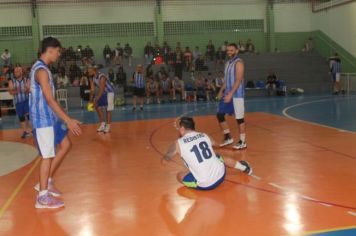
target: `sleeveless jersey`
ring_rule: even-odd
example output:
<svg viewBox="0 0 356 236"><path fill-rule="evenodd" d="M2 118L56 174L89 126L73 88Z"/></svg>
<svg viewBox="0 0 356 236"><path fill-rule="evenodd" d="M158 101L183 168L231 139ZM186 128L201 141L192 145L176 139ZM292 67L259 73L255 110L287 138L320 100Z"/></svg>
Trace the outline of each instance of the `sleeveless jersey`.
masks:
<svg viewBox="0 0 356 236"><path fill-rule="evenodd" d="M224 175L225 171L225 166L223 162L218 159L212 147L211 140L206 134L202 133L195 132L191 132L178 139L178 145L181 153L181 157L184 161L190 171L196 179L198 186L203 187L208 187L212 185L218 181Z"/></svg>
<svg viewBox="0 0 356 236"><path fill-rule="evenodd" d="M26 90L28 81L28 79L24 78L23 78L20 80L13 78L11 80L13 84L13 89L17 92L14 96L14 102L15 104L27 101L28 99L28 94Z"/></svg>
<svg viewBox="0 0 356 236"><path fill-rule="evenodd" d="M55 96L55 88L53 78L51 73L47 65L43 61L39 59L35 63L32 67L30 75L30 85L29 104L29 108L30 118L32 125L33 129L37 128L41 128L53 126L59 118L57 116L50 107L47 102L45 98L40 85L36 80L36 74L39 69L45 70L48 74L49 80L49 84L51 88L51 92L53 97Z"/></svg>
<svg viewBox="0 0 356 236"><path fill-rule="evenodd" d="M227 95L232 89L236 79L236 63L242 60L237 56L236 56L225 63L225 76L224 80L226 81L226 88L224 94ZM243 98L245 94L244 83L243 78L239 87L235 92L233 95L234 98Z"/></svg>
<svg viewBox="0 0 356 236"><path fill-rule="evenodd" d="M145 88L145 81L144 77L142 73L139 73L135 72L133 76L134 80L134 87L137 88Z"/></svg>
<svg viewBox="0 0 356 236"><path fill-rule="evenodd" d="M99 88L100 86L100 82L103 77L107 78L106 79L105 89L105 93L114 93L114 88L110 81L108 77L103 74L99 72L96 77L93 78L93 83L94 81L95 86Z"/></svg>

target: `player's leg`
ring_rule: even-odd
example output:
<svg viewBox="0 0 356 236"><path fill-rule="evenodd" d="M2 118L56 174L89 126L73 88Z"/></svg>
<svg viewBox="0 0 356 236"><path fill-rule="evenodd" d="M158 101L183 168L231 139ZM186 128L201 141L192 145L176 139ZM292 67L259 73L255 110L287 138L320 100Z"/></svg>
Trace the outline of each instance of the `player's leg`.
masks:
<svg viewBox="0 0 356 236"><path fill-rule="evenodd" d="M21 102L15 105L16 112L19 120L22 131L21 139L22 137L23 139L27 137L27 130L25 124L26 119L25 116L24 104L25 103Z"/></svg>
<svg viewBox="0 0 356 236"><path fill-rule="evenodd" d="M135 111L136 109L137 100L137 96L135 94L133 97L133 106L132 110Z"/></svg>
<svg viewBox="0 0 356 236"><path fill-rule="evenodd" d="M115 98L114 97L114 93L108 93L107 95L107 99L106 116L106 123L104 131L104 133L109 133L110 131L110 127L112 116L112 112L114 109L114 102Z"/></svg>
<svg viewBox="0 0 356 236"><path fill-rule="evenodd" d="M160 104L161 103L160 98L159 92L159 88L157 87L155 91L155 95L157 100L157 103Z"/></svg>
<svg viewBox="0 0 356 236"><path fill-rule="evenodd" d="M191 188L198 188L197 181L193 175L193 174L188 171L182 171L178 173L176 177L177 177L177 181L181 183L185 186Z"/></svg>
<svg viewBox="0 0 356 236"><path fill-rule="evenodd" d="M40 154L42 158L40 166L39 184L34 187L39 191L37 196L35 208L58 208L64 206L64 203L53 197L53 196L49 189L49 181L53 159L55 156L55 134L54 127L47 127L43 128L39 128L34 130L34 135Z"/></svg>
<svg viewBox="0 0 356 236"><path fill-rule="evenodd" d="M143 109L144 100L145 90L144 89L140 89L140 97L139 95L140 108L141 112Z"/></svg>
<svg viewBox="0 0 356 236"><path fill-rule="evenodd" d="M218 156L219 159L224 162L226 167L236 169L241 171L249 175L251 175L253 171L252 172L252 168L250 165L247 161L240 161L234 160L234 159L230 157L226 157Z"/></svg>
<svg viewBox="0 0 356 236"><path fill-rule="evenodd" d="M244 103L244 99L242 98L233 98L233 102L235 114L236 121L237 123L238 133L240 137L240 138L239 142L232 148L239 150L247 148L246 139L246 129L244 117L245 110Z"/></svg>
<svg viewBox="0 0 356 236"><path fill-rule="evenodd" d="M223 99L221 99L219 103L217 115L217 119L221 130L222 130L224 136L223 141L223 143L219 146L221 147L225 147L223 146L229 145L233 143L233 138L232 138L228 124L225 119L225 114L231 114L234 112L234 108L232 103L225 103Z"/></svg>

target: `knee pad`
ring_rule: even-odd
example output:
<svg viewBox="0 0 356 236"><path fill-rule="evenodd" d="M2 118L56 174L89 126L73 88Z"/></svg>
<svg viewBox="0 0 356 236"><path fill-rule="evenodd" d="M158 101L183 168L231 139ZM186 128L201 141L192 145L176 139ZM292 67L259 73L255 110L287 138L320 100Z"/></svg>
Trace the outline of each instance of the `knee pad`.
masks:
<svg viewBox="0 0 356 236"><path fill-rule="evenodd" d="M239 124L239 125L244 123L244 118L240 119L236 119L238 124Z"/></svg>
<svg viewBox="0 0 356 236"><path fill-rule="evenodd" d="M225 114L221 113L217 113L217 115L216 115L219 122L220 123L225 122Z"/></svg>
<svg viewBox="0 0 356 236"><path fill-rule="evenodd" d="M25 116L20 116L19 119L20 122L24 122L26 120Z"/></svg>

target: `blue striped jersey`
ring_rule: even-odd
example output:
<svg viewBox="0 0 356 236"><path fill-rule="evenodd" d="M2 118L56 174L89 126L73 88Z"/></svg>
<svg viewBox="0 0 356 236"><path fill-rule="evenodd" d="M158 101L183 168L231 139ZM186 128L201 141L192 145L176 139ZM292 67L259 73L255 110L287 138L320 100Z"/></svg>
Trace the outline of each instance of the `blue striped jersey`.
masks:
<svg viewBox="0 0 356 236"><path fill-rule="evenodd" d="M224 92L225 96L232 90L236 79L236 66L237 62L242 61L238 56L236 56L225 63L225 75L224 79L226 82L226 87ZM243 98L245 94L244 85L244 83L243 78L241 82L241 83L238 89L237 89L233 95L234 98Z"/></svg>
<svg viewBox="0 0 356 236"><path fill-rule="evenodd" d="M29 101L29 105L30 121L31 119L33 129L37 128L41 128L53 126L59 118L57 116L50 107L47 102L40 85L36 80L36 74L39 69L43 69L48 73L49 83L53 98L55 95L55 88L53 78L51 73L47 65L43 61L39 59L35 63L32 67L30 74L30 88Z"/></svg>
<svg viewBox="0 0 356 236"><path fill-rule="evenodd" d="M164 79L166 80L161 80L161 87L164 91L168 91L170 87L170 80L168 79Z"/></svg>
<svg viewBox="0 0 356 236"><path fill-rule="evenodd" d="M24 78L23 78L19 80L15 78L14 78L12 79L11 79L13 86L13 90L17 92L16 93L14 96L14 102L15 104L23 102L28 101L29 95L28 97L28 93L26 90L28 82L28 79Z"/></svg>
<svg viewBox="0 0 356 236"><path fill-rule="evenodd" d="M145 79L142 73L138 73L136 71L133 75L134 83L134 87L137 88L145 88Z"/></svg>
<svg viewBox="0 0 356 236"><path fill-rule="evenodd" d="M335 61L334 59L332 63L332 67L331 69L333 74L340 73L341 73L341 61L339 59L335 59Z"/></svg>
<svg viewBox="0 0 356 236"><path fill-rule="evenodd" d="M114 93L114 88L110 81L108 77L103 74L99 72L97 75L98 76L95 76L93 80L96 87L97 85L98 89L100 86L100 82L102 78L106 78L105 91L104 89L105 93Z"/></svg>

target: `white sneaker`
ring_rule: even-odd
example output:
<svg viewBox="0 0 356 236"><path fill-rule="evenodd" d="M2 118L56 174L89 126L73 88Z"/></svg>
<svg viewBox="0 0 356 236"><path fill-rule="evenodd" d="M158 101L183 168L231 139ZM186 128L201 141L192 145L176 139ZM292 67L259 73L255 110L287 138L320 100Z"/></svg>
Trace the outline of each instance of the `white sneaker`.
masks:
<svg viewBox="0 0 356 236"><path fill-rule="evenodd" d="M232 139L225 139L224 142L219 145L221 147L222 147L232 144L234 140Z"/></svg>
<svg viewBox="0 0 356 236"><path fill-rule="evenodd" d="M241 150L247 148L247 146L246 142L244 142L240 140L238 143L233 146L234 149Z"/></svg>
<svg viewBox="0 0 356 236"><path fill-rule="evenodd" d="M97 132L104 132L106 126L105 123L101 123L98 129L97 128Z"/></svg>
<svg viewBox="0 0 356 236"><path fill-rule="evenodd" d="M60 197L62 194L59 190L58 191L50 181L48 184L48 193L53 196L56 197ZM40 185L38 182L34 187L34 189L38 192L40 192Z"/></svg>
<svg viewBox="0 0 356 236"><path fill-rule="evenodd" d="M110 125L106 125L103 131L105 133L109 133L110 131Z"/></svg>

